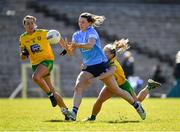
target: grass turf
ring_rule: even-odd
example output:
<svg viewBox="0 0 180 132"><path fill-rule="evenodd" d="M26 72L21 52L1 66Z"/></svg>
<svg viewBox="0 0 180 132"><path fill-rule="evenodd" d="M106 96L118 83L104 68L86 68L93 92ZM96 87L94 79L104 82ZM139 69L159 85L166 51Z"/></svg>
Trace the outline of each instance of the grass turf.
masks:
<svg viewBox="0 0 180 132"><path fill-rule="evenodd" d="M142 121L139 116L133 108L128 103L121 99L115 98L110 99L109 101L105 102L101 111L97 117L97 120L94 122L86 122L80 121L90 115L93 104L95 102L95 98L84 98L79 111L78 117L76 122L66 122L58 107L55 108L51 107L50 101L47 99L15 99L11 100L7 99L0 99L0 131L12 131L10 130L20 131L24 130L31 131L117 131L121 130L126 131L180 131L180 99L148 99L143 102L143 106L146 111L147 115L147 120ZM72 99L66 98L65 102L71 109Z"/></svg>

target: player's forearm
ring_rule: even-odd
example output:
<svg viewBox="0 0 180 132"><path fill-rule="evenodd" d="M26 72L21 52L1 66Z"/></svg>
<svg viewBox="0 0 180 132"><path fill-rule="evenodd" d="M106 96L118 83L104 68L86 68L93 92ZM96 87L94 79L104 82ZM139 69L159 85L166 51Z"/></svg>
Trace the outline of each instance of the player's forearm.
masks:
<svg viewBox="0 0 180 132"><path fill-rule="evenodd" d="M80 48L87 49L88 50L93 48L96 42L96 39L92 38L89 38L87 43L80 43L72 42L73 46L76 48Z"/></svg>
<svg viewBox="0 0 180 132"><path fill-rule="evenodd" d="M21 54L20 55L20 59L23 60L21 61L26 60L26 56L25 56Z"/></svg>
<svg viewBox="0 0 180 132"><path fill-rule="evenodd" d="M64 49L66 49L67 45L66 41L62 39L59 41L59 45Z"/></svg>
<svg viewBox="0 0 180 132"><path fill-rule="evenodd" d="M73 50L65 50L65 49L59 54L62 56L66 55L67 54L71 56L75 53L74 52Z"/></svg>
<svg viewBox="0 0 180 132"><path fill-rule="evenodd" d="M63 55L67 54L69 55L73 55L74 50L69 46L68 45L68 41L63 39L61 39L59 43L59 44L64 50L63 51L60 55ZM63 52L66 53L64 54L63 53Z"/></svg>
<svg viewBox="0 0 180 132"><path fill-rule="evenodd" d="M86 44L82 43L76 43L75 46L75 48L79 48L88 49L92 49L94 45L95 44L89 43L84 43Z"/></svg>
<svg viewBox="0 0 180 132"><path fill-rule="evenodd" d="M24 53L22 52L26 49L24 48L19 48L20 55L20 59L23 61L24 60L26 60L26 56L22 54ZM27 52L27 51L26 50L26 52Z"/></svg>

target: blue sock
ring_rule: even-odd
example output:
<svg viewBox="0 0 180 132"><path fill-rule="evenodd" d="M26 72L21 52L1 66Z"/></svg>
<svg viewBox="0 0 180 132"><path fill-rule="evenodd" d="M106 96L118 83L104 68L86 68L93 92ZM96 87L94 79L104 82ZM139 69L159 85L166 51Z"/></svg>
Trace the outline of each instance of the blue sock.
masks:
<svg viewBox="0 0 180 132"><path fill-rule="evenodd" d="M72 110L76 115L78 111L78 107L73 106L73 110Z"/></svg>
<svg viewBox="0 0 180 132"><path fill-rule="evenodd" d="M139 103L138 105L137 101L133 101L135 102L132 104L136 110L139 106Z"/></svg>

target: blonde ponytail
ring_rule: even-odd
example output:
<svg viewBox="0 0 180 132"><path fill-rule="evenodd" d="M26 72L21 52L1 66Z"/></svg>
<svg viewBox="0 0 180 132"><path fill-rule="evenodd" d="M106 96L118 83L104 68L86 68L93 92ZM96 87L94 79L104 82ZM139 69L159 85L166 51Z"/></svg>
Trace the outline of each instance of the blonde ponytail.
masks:
<svg viewBox="0 0 180 132"><path fill-rule="evenodd" d="M99 27L102 23L103 25L104 19L105 21L105 16L102 16L94 15L93 18L95 20L93 24L92 22L93 27Z"/></svg>
<svg viewBox="0 0 180 132"><path fill-rule="evenodd" d="M127 39L123 39L119 40L117 42L117 40L112 43L112 44L114 48L114 50L115 48L117 52L121 53L130 48L130 46L128 44L129 40Z"/></svg>
<svg viewBox="0 0 180 132"><path fill-rule="evenodd" d="M113 55L116 56L116 52L119 52L117 53L121 54L125 51L131 47L128 45L129 40L127 39L123 39L119 40L117 42L117 40L112 43L108 44L104 47L104 49L108 49L112 52L111 53L115 54Z"/></svg>
<svg viewBox="0 0 180 132"><path fill-rule="evenodd" d="M94 27L98 27L104 22L105 18L105 16L100 16L86 12L83 13L79 16L85 18L86 18L89 23L91 23L91 26Z"/></svg>

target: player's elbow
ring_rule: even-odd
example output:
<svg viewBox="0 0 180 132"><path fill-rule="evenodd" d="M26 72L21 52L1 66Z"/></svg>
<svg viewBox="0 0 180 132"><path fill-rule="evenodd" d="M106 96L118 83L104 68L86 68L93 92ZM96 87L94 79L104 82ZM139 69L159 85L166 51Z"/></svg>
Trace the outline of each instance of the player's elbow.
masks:
<svg viewBox="0 0 180 132"><path fill-rule="evenodd" d="M94 46L95 45L90 45L89 47L91 50Z"/></svg>
<svg viewBox="0 0 180 132"><path fill-rule="evenodd" d="M92 49L94 46L94 44L88 44L86 48L88 49Z"/></svg>

